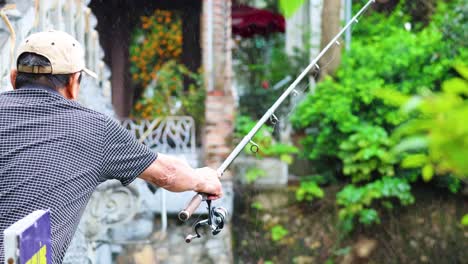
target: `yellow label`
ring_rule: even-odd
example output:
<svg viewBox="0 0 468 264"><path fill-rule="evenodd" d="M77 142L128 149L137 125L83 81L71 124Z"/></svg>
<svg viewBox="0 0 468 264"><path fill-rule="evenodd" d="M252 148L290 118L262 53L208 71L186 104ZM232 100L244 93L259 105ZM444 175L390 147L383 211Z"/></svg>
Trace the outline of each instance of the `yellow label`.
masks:
<svg viewBox="0 0 468 264"><path fill-rule="evenodd" d="M46 245L43 245L41 249L34 254L26 263L27 264L47 264L47 259L46 255L47 251Z"/></svg>

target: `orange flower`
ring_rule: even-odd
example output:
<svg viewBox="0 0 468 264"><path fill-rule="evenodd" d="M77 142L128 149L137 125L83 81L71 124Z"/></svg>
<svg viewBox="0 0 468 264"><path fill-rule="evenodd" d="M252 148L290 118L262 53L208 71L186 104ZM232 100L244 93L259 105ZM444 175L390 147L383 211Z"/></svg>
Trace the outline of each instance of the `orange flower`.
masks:
<svg viewBox="0 0 468 264"><path fill-rule="evenodd" d="M141 103L139 101L135 106L135 110L138 111L140 111L142 108L143 107Z"/></svg>

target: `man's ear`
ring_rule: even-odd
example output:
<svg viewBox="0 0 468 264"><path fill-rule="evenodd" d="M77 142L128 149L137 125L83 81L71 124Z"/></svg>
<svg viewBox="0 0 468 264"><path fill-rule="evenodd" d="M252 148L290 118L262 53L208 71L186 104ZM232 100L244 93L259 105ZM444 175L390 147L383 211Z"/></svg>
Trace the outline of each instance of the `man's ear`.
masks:
<svg viewBox="0 0 468 264"><path fill-rule="evenodd" d="M79 90L80 85L79 80L81 73L82 72L78 72L71 74L70 79L66 87L65 86L67 97L68 99L75 100L78 98Z"/></svg>
<svg viewBox="0 0 468 264"><path fill-rule="evenodd" d="M11 69L10 75L10 79L13 89L16 89L16 84L17 70L15 69Z"/></svg>

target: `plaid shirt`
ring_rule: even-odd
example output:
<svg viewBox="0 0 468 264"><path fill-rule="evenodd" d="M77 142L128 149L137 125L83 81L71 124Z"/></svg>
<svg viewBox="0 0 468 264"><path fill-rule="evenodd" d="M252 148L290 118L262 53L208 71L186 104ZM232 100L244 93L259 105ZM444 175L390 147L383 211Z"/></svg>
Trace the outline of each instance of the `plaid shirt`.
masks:
<svg viewBox="0 0 468 264"><path fill-rule="evenodd" d="M108 179L118 179L124 185L128 185L137 177L157 158L157 154L138 142L132 135L117 122L104 115L86 108L74 101L68 100L51 88L37 86L20 89L0 94L0 263L4 263L3 240L3 230L18 220L38 209L51 209L52 245L53 263L61 263L68 246L73 236L85 207L92 193L99 184Z"/></svg>

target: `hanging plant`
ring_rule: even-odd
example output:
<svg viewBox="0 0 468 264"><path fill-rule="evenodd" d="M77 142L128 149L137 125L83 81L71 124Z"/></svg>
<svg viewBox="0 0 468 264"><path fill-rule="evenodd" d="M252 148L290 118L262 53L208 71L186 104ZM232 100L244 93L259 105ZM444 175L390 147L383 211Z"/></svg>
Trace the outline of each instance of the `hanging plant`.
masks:
<svg viewBox="0 0 468 264"><path fill-rule="evenodd" d="M130 48L130 70L133 82L143 88L142 96L135 104L131 117L149 119L171 115L192 115L196 122L202 124L204 115L204 102L205 94L201 79L201 74L192 72L180 63L182 50L182 23L180 15L174 12L156 9L151 16L141 16L141 25L133 33ZM190 82L189 87L185 87L186 81Z"/></svg>
<svg viewBox="0 0 468 264"><path fill-rule="evenodd" d="M135 105L132 117L139 118L149 119L171 115L190 115L194 118L196 122L202 124L204 115L204 108L205 90L203 89L202 76L200 73L193 73L185 66L173 60L170 60L162 65L156 76L147 87L144 94ZM184 80L191 81L187 90L184 86Z"/></svg>
<svg viewBox="0 0 468 264"><path fill-rule="evenodd" d="M180 61L180 57L182 52L182 22L180 16L176 13L164 10L156 9L152 15L148 16L143 16L140 18L141 22L141 26L136 29L133 33L130 48L130 63L131 61L130 71L132 75L132 79L136 84L146 88L156 76L162 65L170 60Z"/></svg>

